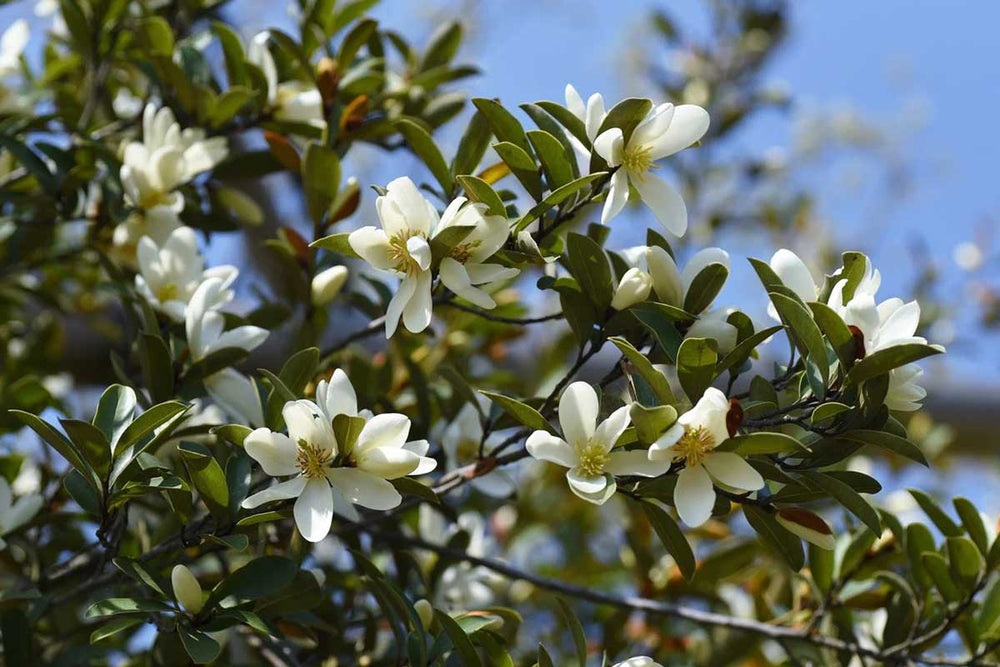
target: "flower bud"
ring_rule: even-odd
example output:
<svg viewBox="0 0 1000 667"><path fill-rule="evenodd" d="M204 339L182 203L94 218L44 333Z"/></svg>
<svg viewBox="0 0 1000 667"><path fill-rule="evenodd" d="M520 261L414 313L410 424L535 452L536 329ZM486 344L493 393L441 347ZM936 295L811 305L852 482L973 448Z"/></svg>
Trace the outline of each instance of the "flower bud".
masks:
<svg viewBox="0 0 1000 667"><path fill-rule="evenodd" d="M419 599L414 603L414 607L424 628L429 629L434 619L434 611L432 605L425 599Z"/></svg>
<svg viewBox="0 0 1000 667"><path fill-rule="evenodd" d="M195 615L200 612L204 604L201 587L197 580L188 568L182 564L178 564L173 569L171 575L171 582L175 598L184 610L191 614Z"/></svg>
<svg viewBox="0 0 1000 667"><path fill-rule="evenodd" d="M630 268L623 276L614 294L611 305L616 310L621 311L635 304L643 302L649 297L652 287L652 278L648 273L637 268Z"/></svg>
<svg viewBox="0 0 1000 667"><path fill-rule="evenodd" d="M250 225L257 226L264 222L264 213L254 200L242 192L232 188L222 187L215 190L218 201L226 210L229 214Z"/></svg>
<svg viewBox="0 0 1000 667"><path fill-rule="evenodd" d="M311 298L314 306L323 306L331 302L341 291L348 277L348 270L346 266L334 266L321 272L314 277L311 283Z"/></svg>

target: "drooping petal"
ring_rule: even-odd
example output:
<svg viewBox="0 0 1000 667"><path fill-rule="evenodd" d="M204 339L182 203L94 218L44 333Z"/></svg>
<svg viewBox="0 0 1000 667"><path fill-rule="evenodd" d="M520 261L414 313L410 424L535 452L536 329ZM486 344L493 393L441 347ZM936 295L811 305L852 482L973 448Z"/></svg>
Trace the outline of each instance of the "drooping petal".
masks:
<svg viewBox="0 0 1000 667"><path fill-rule="evenodd" d="M480 285L497 281L506 280L516 277L519 273L519 269L511 267L505 267L499 264L466 264L464 268L468 274L470 281L473 285Z"/></svg>
<svg viewBox="0 0 1000 667"><path fill-rule="evenodd" d="M602 212L601 223L606 224L620 213L628 201L629 193L629 182L627 174L624 169L620 169L613 174L611 179L609 189Z"/></svg>
<svg viewBox="0 0 1000 667"><path fill-rule="evenodd" d="M293 512L296 525L299 531L306 540L313 543L318 542L328 535L332 524L333 512L333 500L332 491L328 482L324 479L310 479L295 503Z"/></svg>
<svg viewBox="0 0 1000 667"><path fill-rule="evenodd" d="M667 130L649 143L653 148L650 157L655 161L673 154L691 145L702 138L709 128L710 120L708 112L702 107L695 105L679 105L674 110L672 119Z"/></svg>
<svg viewBox="0 0 1000 667"><path fill-rule="evenodd" d="M621 164L625 146L623 134L621 128L612 128L602 133L594 141L594 150L612 167L616 167Z"/></svg>
<svg viewBox="0 0 1000 667"><path fill-rule="evenodd" d="M407 276L402 279L397 290L391 299L387 307L386 318L386 339L391 338L397 328L401 316L404 310L413 296L417 287L417 279L413 277Z"/></svg>
<svg viewBox="0 0 1000 667"><path fill-rule="evenodd" d="M526 439L526 449L533 458L558 464L564 467L571 468L577 465L579 460L575 450L563 440L543 430L536 430Z"/></svg>
<svg viewBox="0 0 1000 667"><path fill-rule="evenodd" d="M558 416L564 437L571 446L576 447L584 444L593 436L596 429L599 406L598 397L592 386L585 382L574 382L564 390L559 403Z"/></svg>
<svg viewBox="0 0 1000 667"><path fill-rule="evenodd" d="M260 464L265 473L276 477L297 474L299 470L297 459L299 448L295 441L283 434L273 432L266 428L257 428L245 437L244 448L248 455Z"/></svg>
<svg viewBox="0 0 1000 667"><path fill-rule="evenodd" d="M263 412L259 391L253 380L231 368L226 368L204 379L206 389L213 400L217 404L232 418L238 419L256 427L263 425L264 421Z"/></svg>
<svg viewBox="0 0 1000 667"><path fill-rule="evenodd" d="M585 495L591 495L596 494L604 490L607 485L607 479L603 474L597 475L589 474L583 471L579 467L574 467L567 471L566 475L568 482L573 489Z"/></svg>
<svg viewBox="0 0 1000 667"><path fill-rule="evenodd" d="M250 496L243 501L241 505L244 509L253 509L268 503L298 497L305 487L307 482L307 478L300 476L276 484Z"/></svg>
<svg viewBox="0 0 1000 667"><path fill-rule="evenodd" d="M712 482L707 472L700 466L686 467L679 472L674 492L674 503L680 517L684 523L691 527L699 526L709 519L715 502L715 494Z"/></svg>
<svg viewBox="0 0 1000 667"><path fill-rule="evenodd" d="M657 460L650 460L648 451L643 449L637 449L628 451L621 450L610 452L609 460L605 467L605 471L615 475L632 475L646 477L657 477L666 473L671 468L671 459Z"/></svg>
<svg viewBox="0 0 1000 667"><path fill-rule="evenodd" d="M457 295L484 309L493 309L497 303L483 290L473 287L466 267L451 257L447 257L441 260L439 270L440 279L446 287Z"/></svg>
<svg viewBox="0 0 1000 667"><path fill-rule="evenodd" d="M436 469L438 463L436 459L426 456L431 444L426 440L416 440L407 442L403 445L403 449L416 455L419 460L417 466L409 474L415 476L420 476L428 474Z"/></svg>
<svg viewBox="0 0 1000 667"><path fill-rule="evenodd" d="M680 194L673 185L647 171L641 178L636 178L631 181L638 192L641 199L650 209L667 231L676 236L683 236L687 228L688 221L686 204Z"/></svg>
<svg viewBox="0 0 1000 667"><path fill-rule="evenodd" d="M349 500L354 503L370 509L379 510L389 510L399 505L401 501L401 496L389 482L379 477L355 468L333 468L327 471L327 476L331 483Z"/></svg>
<svg viewBox="0 0 1000 667"><path fill-rule="evenodd" d="M765 484L762 476L745 460L737 454L730 452L712 452L705 457L703 465L712 477L725 486L746 491L753 491L761 488Z"/></svg>
<svg viewBox="0 0 1000 667"><path fill-rule="evenodd" d="M423 271L416 278L413 295L409 300L403 310L403 322L406 329L412 333L420 333L429 326L432 316L432 297L431 293L432 281L431 271Z"/></svg>
<svg viewBox="0 0 1000 667"><path fill-rule="evenodd" d="M261 327L250 325L245 325L231 329L220 334L217 340L213 346L215 350L227 348L239 348L250 351L254 349L264 342L269 335L269 331Z"/></svg>

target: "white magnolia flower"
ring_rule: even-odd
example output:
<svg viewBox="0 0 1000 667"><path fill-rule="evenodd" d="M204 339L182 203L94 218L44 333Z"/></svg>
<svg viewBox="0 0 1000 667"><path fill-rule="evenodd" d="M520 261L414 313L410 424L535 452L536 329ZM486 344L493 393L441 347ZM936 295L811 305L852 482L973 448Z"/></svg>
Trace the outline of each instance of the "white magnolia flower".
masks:
<svg viewBox="0 0 1000 667"><path fill-rule="evenodd" d="M613 667L661 667L663 666L656 662L651 658L646 656L636 656L615 664Z"/></svg>
<svg viewBox="0 0 1000 667"><path fill-rule="evenodd" d="M250 351L259 346L267 337L269 332L261 327L245 325L224 331L225 320L222 314L215 309L224 302L226 286L222 278L212 277L201 283L195 291L188 303L185 320L185 329L191 356L194 361L199 361L212 353L225 348L240 348Z"/></svg>
<svg viewBox="0 0 1000 667"><path fill-rule="evenodd" d="M242 423L247 423L254 427L264 426L263 407L259 391L255 382L250 378L232 368L226 368L211 375L203 380L206 390L213 400L230 418Z"/></svg>
<svg viewBox="0 0 1000 667"><path fill-rule="evenodd" d="M451 610L483 609L493 601L495 585L502 581L501 577L492 571L480 566L474 566L466 561L449 566L442 574L435 592L435 603L440 607ZM444 515L425 503L419 507L418 529L422 540L437 545L446 546L454 535L462 530L469 535L469 542L465 552L472 556L482 558L488 556L493 547L492 541L487 538L483 517L478 512L468 512L460 514L455 522L448 521Z"/></svg>
<svg viewBox="0 0 1000 667"><path fill-rule="evenodd" d="M408 475L426 474L436 467L436 461L425 456L429 446L426 440L407 442L411 422L405 415L387 413L368 417L354 444L338 442L333 429L333 418L340 414L359 417L355 392L345 373L338 370L330 382L321 382L317 388L317 403L306 400L289 401L282 411L289 435L258 428L249 434L243 443L247 453L258 462L267 474L276 477L292 477L245 499L242 507L251 509L272 501L296 498L293 512L297 528L306 540L313 542L321 541L329 532L334 511L352 518L358 516L347 501L372 509L387 510L399 505L402 498L389 481Z"/></svg>
<svg viewBox="0 0 1000 667"><path fill-rule="evenodd" d="M730 437L726 418L730 408L729 400L717 388L708 388L692 409L684 413L649 449L650 460L668 463L683 460L685 465L679 473L674 492L674 503L681 519L689 526L699 526L710 517L716 496L713 483L742 492L759 490L765 484L760 474L741 457L734 453L713 451L717 446Z"/></svg>
<svg viewBox="0 0 1000 667"><path fill-rule="evenodd" d="M472 403L466 403L453 420L442 429L439 439L445 455L448 471L475 464L479 459L479 451L484 432L479 412ZM474 488L491 497L507 497L515 490L514 482L505 470L495 469L488 474L473 478L470 483ZM486 442L487 447L496 443L496 437L494 433Z"/></svg>
<svg viewBox="0 0 1000 667"><path fill-rule="evenodd" d="M612 168L617 168L611 179L611 184L602 214L602 223L607 223L621 211L629 198L629 185L634 186L639 195L665 228L676 236L682 236L687 228L687 209L682 197L672 185L651 173L656 162L693 144L705 134L710 123L707 110L695 105L675 105L666 103L655 107L636 127L626 144L621 128L608 129L594 140L594 149Z"/></svg>
<svg viewBox="0 0 1000 667"><path fill-rule="evenodd" d="M820 287L816 283L809 269L801 259L794 252L782 248L775 252L769 263L770 267L781 280L784 285L790 289L804 302L814 301L819 297ZM773 304L769 302L767 311L770 317L776 320L781 320Z"/></svg>
<svg viewBox="0 0 1000 667"><path fill-rule="evenodd" d="M12 489L6 479L0 476L0 549L5 548L6 544L3 537L30 521L40 510L43 504L43 497L37 493L23 494L14 501Z"/></svg>
<svg viewBox="0 0 1000 667"><path fill-rule="evenodd" d="M601 125L606 115L604 99L601 94L595 93L590 96L585 105L581 96L571 84L567 84L565 91L566 108L584 123L587 135L591 142L596 139Z"/></svg>
<svg viewBox="0 0 1000 667"><path fill-rule="evenodd" d="M331 267L322 271L314 276L311 282L311 300L313 305L319 307L327 305L337 297L343 288L348 278L349 272L347 267L341 265Z"/></svg>
<svg viewBox="0 0 1000 667"><path fill-rule="evenodd" d="M135 279L136 289L153 307L179 322L184 321L187 305L201 283L210 278L219 278L222 282L222 287L215 295L219 301L205 305L211 309L219 308L233 298L233 293L229 288L238 275L236 267L225 265L205 269L205 261L198 248L196 232L189 227L180 227L172 232L163 244L158 244L148 236L140 239L137 250L139 273Z"/></svg>
<svg viewBox="0 0 1000 667"><path fill-rule="evenodd" d="M516 270L483 262L504 244L509 232L502 216L484 216L484 206L466 203L464 198L457 199L449 205L440 221L436 210L408 177L394 179L386 188L387 193L377 198L375 205L383 228L369 226L353 231L348 238L353 250L374 267L392 273L401 279L399 288L390 301L386 315L386 338L392 337L401 317L407 330L417 334L429 325L432 313L432 254L430 241L438 231L457 225L472 225L476 227L465 240L455 246L441 264L441 281L458 295L486 308L492 308L496 304L485 292L473 286L515 276Z"/></svg>
<svg viewBox="0 0 1000 667"><path fill-rule="evenodd" d="M20 59L30 36L30 29L27 21L23 18L17 20L10 24L0 37L0 78L15 74L20 70Z"/></svg>
<svg viewBox="0 0 1000 667"><path fill-rule="evenodd" d="M658 302L683 308L687 294L696 277L711 264L717 263L729 268L730 260L728 253L720 248L712 247L703 249L693 255L681 272L673 257L661 246L638 246L623 250L620 254L632 267L622 278L618 286L613 302L617 301L616 309L621 310L644 300L650 296L650 292L645 292L645 285L648 283Z"/></svg>
<svg viewBox="0 0 1000 667"><path fill-rule="evenodd" d="M146 210L164 207L178 213L183 209L184 201L180 193L173 190L188 182L197 175L212 168L227 156L226 137L207 138L204 130L197 128L181 129L169 107L157 108L149 103L143 113L143 142L131 142L126 145L120 174L126 197L133 206Z"/></svg>
<svg viewBox="0 0 1000 667"><path fill-rule="evenodd" d="M247 53L248 61L260 67L264 74L267 84L267 100L275 119L303 123L321 127L325 125L325 121L322 97L318 89L313 84L298 80L279 82L276 64L267 46L269 35L266 31L255 36L249 45Z"/></svg>
<svg viewBox="0 0 1000 667"><path fill-rule="evenodd" d="M671 461L650 460L645 450L613 450L615 444L630 423L629 406L623 406L611 414L605 421L598 425L599 400L593 388L586 382L574 382L565 389L560 399L558 415L564 439L555 436L545 430L537 430L530 435L526 443L527 452L534 458L558 464L567 468L567 480L573 493L589 502L602 505L613 493L616 487L614 475L634 475L646 477L655 477L667 472Z"/></svg>
<svg viewBox="0 0 1000 667"><path fill-rule="evenodd" d="M204 601L202 587L189 568L182 564L178 564L171 570L171 583L175 599L184 610L190 614L196 615L203 609Z"/></svg>

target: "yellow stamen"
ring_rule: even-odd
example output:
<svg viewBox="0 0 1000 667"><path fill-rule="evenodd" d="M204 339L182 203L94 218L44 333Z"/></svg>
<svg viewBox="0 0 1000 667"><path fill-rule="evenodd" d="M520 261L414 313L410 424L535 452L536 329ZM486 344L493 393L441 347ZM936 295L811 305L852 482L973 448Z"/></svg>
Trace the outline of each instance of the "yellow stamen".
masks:
<svg viewBox="0 0 1000 667"><path fill-rule="evenodd" d="M418 236L424 236L418 232L409 231L390 238L390 242L389 257L396 265L397 270L408 275L415 275L421 271L419 263L411 254L407 246L408 239Z"/></svg>
<svg viewBox="0 0 1000 667"><path fill-rule="evenodd" d="M449 257L453 258L460 263L465 264L470 258L475 249L481 244L481 241L477 240L471 242L461 243L453 247L449 253Z"/></svg>
<svg viewBox="0 0 1000 667"><path fill-rule="evenodd" d="M586 444L578 448L579 466L580 470L589 476L604 475L604 469L610 458L603 444L589 441Z"/></svg>
<svg viewBox="0 0 1000 667"><path fill-rule="evenodd" d="M621 166L628 171L630 176L642 180L646 172L657 166L653 164L651 156L652 147L648 146L639 146L632 148L627 148L622 156Z"/></svg>
<svg viewBox="0 0 1000 667"><path fill-rule="evenodd" d="M313 445L308 443L300 439L297 457L297 463L301 471L302 475L310 479L316 479L323 478L329 462L332 457L332 450Z"/></svg>
<svg viewBox="0 0 1000 667"><path fill-rule="evenodd" d="M180 290L176 284L171 282L160 287L156 294L157 299L162 303L179 298Z"/></svg>
<svg viewBox="0 0 1000 667"><path fill-rule="evenodd" d="M711 452L716 444L711 434L701 426L691 429L686 428L685 433L674 446L674 450L678 453L677 459L684 458L687 467L693 467L701 464L707 454Z"/></svg>

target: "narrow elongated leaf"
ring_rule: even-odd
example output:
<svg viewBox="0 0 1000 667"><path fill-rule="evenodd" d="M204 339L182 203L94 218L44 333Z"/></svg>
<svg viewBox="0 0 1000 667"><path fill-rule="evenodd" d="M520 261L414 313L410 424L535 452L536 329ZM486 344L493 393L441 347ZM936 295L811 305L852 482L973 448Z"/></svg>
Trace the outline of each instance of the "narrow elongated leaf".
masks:
<svg viewBox="0 0 1000 667"><path fill-rule="evenodd" d="M715 450L734 452L742 456L774 454L796 451L807 451L808 447L794 437L779 432L756 432L745 435L738 435L728 439L719 445Z"/></svg>
<svg viewBox="0 0 1000 667"><path fill-rule="evenodd" d="M666 376L654 368L649 359L633 346L626 339L619 337L613 337L609 339L622 353L629 361L643 379L647 382L659 401L666 405L674 405L676 401Z"/></svg>
<svg viewBox="0 0 1000 667"><path fill-rule="evenodd" d="M800 539L779 524L773 516L762 509L748 504L742 506L745 515L749 524L769 548L784 559L787 564L794 570L799 571L804 564L805 560L804 552Z"/></svg>
<svg viewBox="0 0 1000 667"><path fill-rule="evenodd" d="M641 503L643 511L663 545L674 559L682 575L689 581L694 577L696 564L695 557L690 545L676 521L654 500L646 500Z"/></svg>
<svg viewBox="0 0 1000 667"><path fill-rule="evenodd" d="M493 148L530 195L537 201L542 201L543 187L538 167L529 153L512 142L501 142L494 145Z"/></svg>
<svg viewBox="0 0 1000 667"><path fill-rule="evenodd" d="M455 652L461 660L461 664L471 667L481 666L482 664L477 651L466 633L451 616L440 610L434 610L435 619L450 639Z"/></svg>
<svg viewBox="0 0 1000 667"><path fill-rule="evenodd" d="M711 263L699 272L692 281L685 295L684 302L684 310L690 313L699 314L710 306L724 285L730 272L727 267L720 263Z"/></svg>
<svg viewBox="0 0 1000 667"><path fill-rule="evenodd" d="M592 239L582 234L570 233L567 237L567 262L570 272L580 285L582 291L594 304L598 308L598 312L602 312L609 307L613 296L614 287L612 283L610 266L606 255L601 247Z"/></svg>
<svg viewBox="0 0 1000 667"><path fill-rule="evenodd" d="M541 130L532 130L527 132L527 136L539 158L546 178L546 182L549 190L555 190L570 182L574 179L572 164L575 158L558 139L548 132Z"/></svg>
<svg viewBox="0 0 1000 667"><path fill-rule="evenodd" d="M234 606L226 600L231 597L237 603L248 600L257 600L269 597L279 592L292 582L299 568L294 561L278 556L263 556L248 563L225 578L212 590L206 603L206 608L218 603L228 607Z"/></svg>
<svg viewBox="0 0 1000 667"><path fill-rule="evenodd" d="M126 449L149 435L155 430L179 414L187 410L187 406L177 401L169 401L151 407L130 423L121 434L115 447L114 456L118 456Z"/></svg>
<svg viewBox="0 0 1000 667"><path fill-rule="evenodd" d="M471 101L485 118L496 138L502 142L508 142L516 146L526 153L530 153L531 149L525 132L520 122L497 101L485 98L473 98Z"/></svg>
<svg viewBox="0 0 1000 667"><path fill-rule="evenodd" d="M492 134L484 115L478 110L470 120L464 132L451 165L452 171L456 176L473 174L480 163L489 145Z"/></svg>
<svg viewBox="0 0 1000 667"><path fill-rule="evenodd" d="M509 415L522 424L532 429L553 432L553 428L539 412L530 406L515 399L499 393L481 390L479 392L495 403Z"/></svg>
<svg viewBox="0 0 1000 667"><path fill-rule="evenodd" d="M891 370L927 357L943 353L945 349L940 346L909 343L894 346L874 352L856 363L848 375L847 382L851 384L859 384L864 381L886 373Z"/></svg>
<svg viewBox="0 0 1000 667"><path fill-rule="evenodd" d="M184 648L188 655L195 664L206 664L216 659L221 652L221 647L215 639L205 633L188 628L179 628L178 631Z"/></svg>
<svg viewBox="0 0 1000 667"><path fill-rule="evenodd" d="M680 344L677 354L677 372L680 383L689 399L694 403L698 400L716 377L715 372L718 357L716 340L701 338L687 338Z"/></svg>
<svg viewBox="0 0 1000 667"><path fill-rule="evenodd" d="M570 631L576 651L576 656L580 667L586 667L588 651L586 638L583 627L574 611L569 603L562 598L556 598L562 616Z"/></svg>
<svg viewBox="0 0 1000 667"><path fill-rule="evenodd" d="M882 448L928 467L928 462L918 447L906 439L887 432L861 429L857 429L833 436L840 439L869 444Z"/></svg>
<svg viewBox="0 0 1000 667"><path fill-rule="evenodd" d="M910 494L935 525L941 533L947 537L955 537L963 535L964 532L960 526L946 514L936 501L927 494L917 489L908 489Z"/></svg>
<svg viewBox="0 0 1000 667"><path fill-rule="evenodd" d="M487 205L489 214L494 215L506 216L506 210L503 201L493 188L487 182L477 176L460 175L456 177L471 201L482 203Z"/></svg>
<svg viewBox="0 0 1000 667"><path fill-rule="evenodd" d="M827 493L869 527L872 532L877 535L881 534L881 524L878 514L873 507L850 486L844 482L823 473L808 471L802 471L801 475L808 485L816 487Z"/></svg>
<svg viewBox="0 0 1000 667"><path fill-rule="evenodd" d="M446 195L450 195L454 188L454 181L450 170L440 150L427 130L412 119L404 118L396 122L396 127L402 135L412 151L420 158L432 173Z"/></svg>
<svg viewBox="0 0 1000 667"><path fill-rule="evenodd" d="M346 257L361 258L350 245L348 240L350 233L345 232L341 233L336 233L311 242L310 247L318 248L322 248Z"/></svg>
<svg viewBox="0 0 1000 667"><path fill-rule="evenodd" d="M824 387L829 386L829 367L826 348L822 334L810 313L801 303L779 293L771 292L769 296L783 322L789 329L801 355L811 360L818 370L822 378Z"/></svg>
<svg viewBox="0 0 1000 667"><path fill-rule="evenodd" d="M564 185L547 195L540 203L533 207L514 224L514 231L522 231L532 222L542 216L549 210L565 201L570 197L595 182L606 177L607 172L596 172L578 178Z"/></svg>

